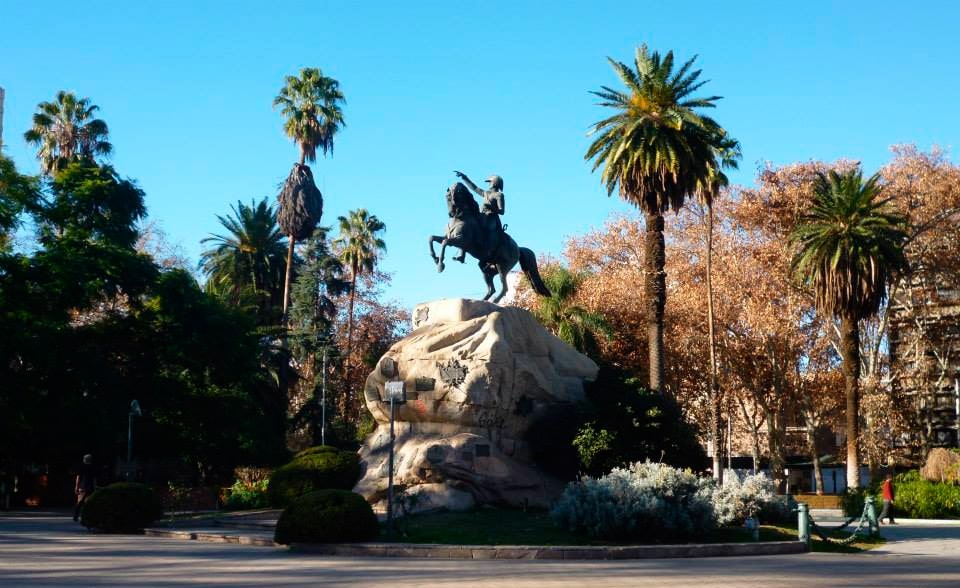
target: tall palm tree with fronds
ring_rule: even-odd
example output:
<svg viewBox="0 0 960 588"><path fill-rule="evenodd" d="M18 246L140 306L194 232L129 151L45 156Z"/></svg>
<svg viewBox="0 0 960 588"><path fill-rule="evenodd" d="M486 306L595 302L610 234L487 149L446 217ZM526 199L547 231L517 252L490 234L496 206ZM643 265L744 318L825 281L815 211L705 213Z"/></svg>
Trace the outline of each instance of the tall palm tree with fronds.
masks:
<svg viewBox="0 0 960 588"><path fill-rule="evenodd" d="M100 107L91 103L90 98L77 98L74 93L60 90L52 102L41 102L37 107L37 112L33 115L32 127L23 135L27 142L38 149L37 155L43 174L52 175L62 169L69 163L78 159L93 159L99 156L109 156L112 151L112 146L108 139L109 132L107 124L95 116Z"/></svg>
<svg viewBox="0 0 960 588"><path fill-rule="evenodd" d="M636 52L633 66L611 59L610 63L626 89L619 90L605 86L592 93L601 99L600 105L615 110L612 115L594 124L590 134L596 137L585 154L585 159L593 160L593 170L603 166L602 179L610 195L617 189L621 197L639 207L645 215L645 278L646 317L649 348L649 383L652 390L664 393L664 310L666 299L664 225L664 213L670 209L679 210L690 196L696 197L711 189L725 161L721 152L733 141L716 121L702 114L703 109L715 107L718 96L694 97L694 93L707 82L699 80L701 70L692 70L696 56L675 70L672 50L663 56L643 45Z"/></svg>
<svg viewBox="0 0 960 588"><path fill-rule="evenodd" d="M252 202L248 205L238 201L236 206L231 206L232 215L216 217L226 230L226 234L213 234L200 242L211 245L201 253L200 267L207 277L209 289L221 293L238 305L250 292L261 300L268 311L277 301L281 283L286 245L284 237L277 225L277 213L264 197L260 202Z"/></svg>
<svg viewBox="0 0 960 588"><path fill-rule="evenodd" d="M355 297L358 278L365 273L369 273L374 270L380 258L386 251L386 243L380 236L385 230L385 224L365 209L362 208L349 212L347 216L338 216L339 234L333 242L335 248L344 266L350 269L350 285L348 308L348 325L346 355L346 370L349 374L353 338Z"/></svg>
<svg viewBox="0 0 960 588"><path fill-rule="evenodd" d="M283 231L289 238L283 297L283 316L287 315L294 248L295 243L309 237L321 219L323 205L322 194L316 186L312 172L305 162L315 162L318 149L325 155L333 153L334 136L345 125L342 110L344 99L337 80L326 76L317 68L303 68L298 76L287 76L283 87L273 102L274 107L279 107L285 119L284 131L299 146L300 158L291 171L278 197L280 207L278 220Z"/></svg>
<svg viewBox="0 0 960 588"><path fill-rule="evenodd" d="M876 315L885 299L892 276L908 269L904 249L907 238L906 220L888 207L889 200L883 199L878 173L864 181L860 167L845 171L819 175L815 183L812 207L801 219L789 238L796 248L791 270L813 291L815 305L821 312L832 315L840 321L840 334L846 399L847 487L859 488L858 434L859 427L860 320Z"/></svg>
<svg viewBox="0 0 960 588"><path fill-rule="evenodd" d="M581 273L575 273L560 265L545 268L542 274L544 282L552 294L548 297L539 297L533 312L543 325L557 336L583 353L596 356L600 337L608 339L612 336L612 330L602 314L589 311L576 303L575 298L584 280L587 276Z"/></svg>

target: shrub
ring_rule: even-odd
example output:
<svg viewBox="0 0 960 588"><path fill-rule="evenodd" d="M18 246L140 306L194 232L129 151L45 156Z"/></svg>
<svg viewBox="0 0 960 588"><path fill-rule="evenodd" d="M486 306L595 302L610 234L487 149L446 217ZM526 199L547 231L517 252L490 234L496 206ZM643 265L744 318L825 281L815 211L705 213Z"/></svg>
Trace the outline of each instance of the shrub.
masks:
<svg viewBox="0 0 960 588"><path fill-rule="evenodd" d="M353 487L360 475L359 459L356 453L329 447L313 447L296 454L291 462L275 470L270 478L268 488L269 502L276 507L285 507L298 497L313 491L323 489L339 489L348 490Z"/></svg>
<svg viewBox="0 0 960 588"><path fill-rule="evenodd" d="M735 472L726 471L722 486L715 488L712 497L712 501L718 526L722 526L743 524L746 519L752 516L766 522L782 522L790 518L790 512L786 502L777 496L774 482L764 474L747 475L741 483Z"/></svg>
<svg viewBox="0 0 960 588"><path fill-rule="evenodd" d="M935 448L930 451L927 457L925 464L920 471L920 475L927 480L932 482L947 483L960 483L960 454L954 450L950 450L943 448Z"/></svg>
<svg viewBox="0 0 960 588"><path fill-rule="evenodd" d="M268 492L269 480L265 479L257 482L245 482L241 480L237 480L229 489L228 494L223 503L224 510L236 510L265 508L269 506L270 502Z"/></svg>
<svg viewBox="0 0 960 588"><path fill-rule="evenodd" d="M601 478L586 478L568 485L551 513L557 523L573 531L604 539L639 539L659 541L680 540L702 536L716 526L712 501L712 480L699 478L690 471L648 461L635 463L625 469L617 468Z"/></svg>
<svg viewBox="0 0 960 588"><path fill-rule="evenodd" d="M81 516L81 522L84 526L108 532L137 532L163 516L163 511L160 496L151 488L143 484L135 483L116 483L96 490L83 505Z"/></svg>
<svg viewBox="0 0 960 588"><path fill-rule="evenodd" d="M894 500L895 516L902 516L906 518L947 518L960 516L960 486L929 481L922 478L919 472L911 471L896 477L894 481L895 501Z"/></svg>
<svg viewBox="0 0 960 588"><path fill-rule="evenodd" d="M295 499L283 512L278 521L275 533L275 542L283 544L298 542L326 543L337 542L360 542L375 539L379 532L378 521L369 504L360 495L344 490L318 490Z"/></svg>

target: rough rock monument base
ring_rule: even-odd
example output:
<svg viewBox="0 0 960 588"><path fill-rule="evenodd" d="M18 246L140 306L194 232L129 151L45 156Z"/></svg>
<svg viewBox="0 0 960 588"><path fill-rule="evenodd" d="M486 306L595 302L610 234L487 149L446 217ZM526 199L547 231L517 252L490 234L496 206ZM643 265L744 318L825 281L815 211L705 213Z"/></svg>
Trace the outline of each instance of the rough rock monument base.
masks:
<svg viewBox="0 0 960 588"><path fill-rule="evenodd" d="M359 450L365 472L354 489L375 504L386 497L388 474L389 408L384 391L386 381L404 381L407 401L397 407L394 482L401 503L410 511L438 509L464 510L478 504L546 507L559 494L563 483L538 468L534 462L528 435L532 424L550 415L558 407L571 407L584 400L583 382L596 378L597 364L547 331L527 310L468 299L445 299L418 305L414 311L413 332L390 348L367 379L364 392L366 404L379 426Z"/></svg>

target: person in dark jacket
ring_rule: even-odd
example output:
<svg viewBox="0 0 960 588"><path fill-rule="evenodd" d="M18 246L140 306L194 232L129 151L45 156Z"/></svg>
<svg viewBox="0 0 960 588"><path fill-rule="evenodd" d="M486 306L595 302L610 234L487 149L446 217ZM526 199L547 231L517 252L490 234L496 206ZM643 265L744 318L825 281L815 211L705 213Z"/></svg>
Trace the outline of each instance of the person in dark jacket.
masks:
<svg viewBox="0 0 960 588"><path fill-rule="evenodd" d="M80 467L75 483L75 494L77 498L74 513L73 520L78 522L83 505L88 497L96 490L96 471L93 462L93 457L90 453L83 456L83 462Z"/></svg>
<svg viewBox="0 0 960 588"><path fill-rule="evenodd" d="M882 522L884 518L888 519L890 525L896 524L893 512L893 507L895 496L892 473L887 473L886 477L882 485L883 510L878 518L878 522Z"/></svg>

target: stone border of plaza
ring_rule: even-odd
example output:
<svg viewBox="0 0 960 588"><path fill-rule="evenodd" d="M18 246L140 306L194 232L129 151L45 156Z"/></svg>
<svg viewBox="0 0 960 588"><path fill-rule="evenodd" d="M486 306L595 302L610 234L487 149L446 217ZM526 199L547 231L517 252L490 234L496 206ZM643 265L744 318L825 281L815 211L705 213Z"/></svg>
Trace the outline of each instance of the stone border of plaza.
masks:
<svg viewBox="0 0 960 588"><path fill-rule="evenodd" d="M313 543L293 543L289 548L292 552L351 557L392 557L446 559L474 559L605 560L680 558L797 554L809 552L809 547L801 541L773 541L771 542L621 546L533 546L382 543L327 544ZM261 546L282 547L270 538L237 534L152 528L144 531L147 536L206 542Z"/></svg>
<svg viewBox="0 0 960 588"><path fill-rule="evenodd" d="M426 558L445 559L528 559L551 560L604 560L738 556L793 554L805 553L810 551L806 544L799 541L781 541L773 542L669 545L615 546L474 546L469 545L378 543L350 544L321 544L295 543L290 546L290 550L296 552L342 556Z"/></svg>

